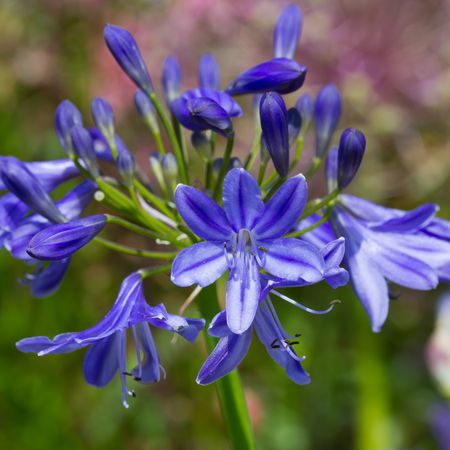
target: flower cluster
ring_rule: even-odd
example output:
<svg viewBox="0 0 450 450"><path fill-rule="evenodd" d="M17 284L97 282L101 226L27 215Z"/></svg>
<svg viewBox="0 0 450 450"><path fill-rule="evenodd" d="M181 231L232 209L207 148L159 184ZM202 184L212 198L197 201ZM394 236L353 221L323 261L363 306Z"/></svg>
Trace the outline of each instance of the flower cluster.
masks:
<svg viewBox="0 0 450 450"><path fill-rule="evenodd" d="M191 298L228 273L224 308L214 305L216 315L209 318L208 333L219 341L200 369L196 382L209 385L234 370L246 355L254 330L272 358L296 384L309 383L309 376L294 348L299 340L285 331L276 313L275 297L312 314L330 313L334 304L323 310L312 310L280 292L284 288L299 288L324 281L334 289L351 281L355 293L366 310L374 331L379 331L387 318L390 297L388 281L414 289L434 289L439 281L450 282L450 223L436 216L438 206L427 204L408 212L382 207L343 192L356 176L366 148L364 133L349 127L341 133L337 146L332 148L341 114L341 96L333 84L325 85L315 97L303 92L293 107L287 107L283 95L297 91L304 83L308 68L294 60L304 20L296 4L284 8L275 27L272 58L242 72L222 90L219 66L212 54L204 54L199 63L198 86L183 92L181 69L175 57L167 57L161 74L166 109L158 98L137 42L127 30L115 25L106 25L103 36L114 59L137 87L133 103L152 135L157 151L148 157L156 184L150 187L145 176L145 167L138 167L132 153L117 134L113 110L106 100L98 97L92 101L93 127L86 126L81 112L67 99L56 109L55 126L66 159L47 162L23 162L11 156L0 157L0 188L6 192L0 200L0 244L16 258L36 267L24 280L35 297L49 296L60 287L73 254L91 242L116 251L166 263L136 270L123 281L113 307L97 325L80 332L66 332L51 339L43 336L22 339L16 344L19 350L38 354L63 353L88 347L83 368L87 383L103 387L118 373L122 381L122 401L126 407L128 394L127 375L145 384L160 381L161 365L149 325L177 333L193 343L206 320L169 314L163 304L149 306L144 297L143 280L159 273L171 273L171 282L180 287L197 286ZM254 96L255 130L254 141L244 159L233 155L235 138L234 121L244 113L236 98L243 95ZM149 249L132 248L100 236L111 223L148 238ZM319 199L308 199L308 180L318 169L324 161L329 194ZM304 175L297 172L305 136L313 124L315 137L315 157ZM135 346L136 368L127 370L126 346L127 330L131 329ZM60 199L54 201L54 191L75 178L79 182ZM94 198L99 212L83 217L84 210ZM194 173L188 160L199 159L205 172Z"/></svg>

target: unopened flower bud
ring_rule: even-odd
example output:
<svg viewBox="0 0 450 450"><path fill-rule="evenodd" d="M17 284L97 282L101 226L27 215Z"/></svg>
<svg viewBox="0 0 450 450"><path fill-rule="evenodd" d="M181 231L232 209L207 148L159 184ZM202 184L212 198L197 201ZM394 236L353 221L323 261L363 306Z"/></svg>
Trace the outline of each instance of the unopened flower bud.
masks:
<svg viewBox="0 0 450 450"><path fill-rule="evenodd" d="M338 154L337 181L339 189L344 189L350 184L357 173L363 158L366 146L366 142L364 134L358 130L351 128L347 128L342 134L340 140Z"/></svg>

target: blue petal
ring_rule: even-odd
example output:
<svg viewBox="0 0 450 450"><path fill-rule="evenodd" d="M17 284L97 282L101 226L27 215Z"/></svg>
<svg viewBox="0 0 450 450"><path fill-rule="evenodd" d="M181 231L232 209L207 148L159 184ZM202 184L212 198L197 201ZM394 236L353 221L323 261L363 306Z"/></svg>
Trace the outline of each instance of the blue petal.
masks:
<svg viewBox="0 0 450 450"><path fill-rule="evenodd" d="M300 279L313 283L322 280L324 269L324 261L317 247L307 242L292 238L282 238L271 241L264 241L260 244L267 248L262 257L262 266L266 271L275 276L284 279L293 281Z"/></svg>
<svg viewBox="0 0 450 450"><path fill-rule="evenodd" d="M257 183L251 175L243 169L236 168L229 171L224 180L223 187L223 206L229 222L235 231L243 229L251 230L256 224L264 209L264 204L261 198L261 192Z"/></svg>
<svg viewBox="0 0 450 450"><path fill-rule="evenodd" d="M159 356L151 331L149 326L145 323L136 324L136 330L138 335L145 355L145 358L140 371L138 366L132 370L132 374L139 381L144 384L149 384L159 382L161 369L160 368L160 363Z"/></svg>
<svg viewBox="0 0 450 450"><path fill-rule="evenodd" d="M235 261L236 265L230 272L228 280L226 295L226 307L227 323L229 328L233 333L240 334L244 332L251 326L258 307L261 288L260 281L259 268L253 256L245 253L237 257Z"/></svg>
<svg viewBox="0 0 450 450"><path fill-rule="evenodd" d="M401 216L389 219L380 223L370 225L371 229L377 231L400 233L407 232L412 232L424 227L433 219L438 209L437 205L431 204L424 204L411 211L405 212Z"/></svg>
<svg viewBox="0 0 450 450"><path fill-rule="evenodd" d="M225 309L214 316L214 318L212 319L208 328L208 333L210 336L217 337L221 338L232 334L227 325L226 313Z"/></svg>
<svg viewBox="0 0 450 450"><path fill-rule="evenodd" d="M220 87L220 73L218 65L213 55L209 53L202 54L199 64L198 72L199 86L202 88L208 88L218 90Z"/></svg>
<svg viewBox="0 0 450 450"><path fill-rule="evenodd" d="M281 341L287 338L278 328L274 320L265 309L259 308L258 312L255 318L255 332L260 340L264 345L271 358L278 364L285 369L287 375L291 380L300 385L310 383L310 378L301 365L297 356L291 346L283 346ZM278 348L272 344L279 341Z"/></svg>
<svg viewBox="0 0 450 450"><path fill-rule="evenodd" d="M0 229L4 231L10 231L14 230L29 210L29 207L15 196L15 195L11 193L7 193L0 198Z"/></svg>
<svg viewBox="0 0 450 450"><path fill-rule="evenodd" d="M40 355L50 353L60 354L69 352L81 348L82 346L76 343L73 339L75 333L64 333L54 337L52 340L45 336L39 336L23 339L17 342L16 346L19 351L26 353L30 352ZM72 344L67 345L68 341Z"/></svg>
<svg viewBox="0 0 450 450"><path fill-rule="evenodd" d="M182 250L176 257L172 265L171 279L174 284L185 287L197 284L203 287L210 285L215 281L226 271L228 267L223 244L216 244L208 242L201 242Z"/></svg>
<svg viewBox="0 0 450 450"><path fill-rule="evenodd" d="M118 354L118 336L115 334L111 336L93 344L88 350L85 356L83 364L83 373L87 383L98 387L102 387L108 384L112 379L116 373L119 367Z"/></svg>
<svg viewBox="0 0 450 450"><path fill-rule="evenodd" d="M98 214L69 222L50 226L33 236L28 245L27 252L34 258L44 260L59 260L67 257L80 249L88 243L102 230L106 223L106 219L105 215Z"/></svg>
<svg viewBox="0 0 450 450"><path fill-rule="evenodd" d="M274 34L274 57L280 57L293 58L300 38L302 27L302 13L299 7L293 3L284 8L278 19Z"/></svg>
<svg viewBox="0 0 450 450"><path fill-rule="evenodd" d="M220 206L204 193L192 187L184 185L178 185L174 196L177 209L183 219L192 231L200 237L206 240L217 241L228 241L232 231L224 212Z"/></svg>
<svg viewBox="0 0 450 450"><path fill-rule="evenodd" d="M234 334L221 338L215 348L204 363L201 368L197 377L197 383L203 385L209 384L219 379L228 374L238 366L247 353L251 340L252 330L250 329L241 335Z"/></svg>
<svg viewBox="0 0 450 450"><path fill-rule="evenodd" d="M450 241L450 222L446 220L439 218L433 218L426 226L422 231L427 234L443 240Z"/></svg>
<svg viewBox="0 0 450 450"><path fill-rule="evenodd" d="M97 189L97 185L90 180L85 180L76 186L59 201L55 203L61 212L69 221L79 218L93 198L94 194Z"/></svg>
<svg viewBox="0 0 450 450"><path fill-rule="evenodd" d="M355 196L347 194L340 194L339 197L340 202L355 216L363 220L371 222L382 222L387 221L393 218L399 217L404 214L404 211L383 207L377 204Z"/></svg>
<svg viewBox="0 0 450 450"><path fill-rule="evenodd" d="M303 175L299 175L290 179L283 184L265 206L263 214L259 219L253 230L258 239L270 239L277 238L289 231L293 229L303 210L307 196L307 186L306 181Z"/></svg>
<svg viewBox="0 0 450 450"><path fill-rule="evenodd" d="M182 76L181 72L181 68L177 59L169 55L164 61L162 77L162 83L165 96L168 103L174 100L179 94Z"/></svg>
<svg viewBox="0 0 450 450"><path fill-rule="evenodd" d="M342 237L331 242L321 249L320 252L324 259L325 263L325 271L324 276L325 280L331 287L335 288L346 285L349 280L349 275L347 271L339 266L344 258L345 252L345 239Z"/></svg>
<svg viewBox="0 0 450 450"><path fill-rule="evenodd" d="M27 253L28 243L36 233L44 229L50 225L48 220L38 215L34 215L25 220L13 231L9 235L5 237L4 244L5 247L14 258L29 261L34 259Z"/></svg>

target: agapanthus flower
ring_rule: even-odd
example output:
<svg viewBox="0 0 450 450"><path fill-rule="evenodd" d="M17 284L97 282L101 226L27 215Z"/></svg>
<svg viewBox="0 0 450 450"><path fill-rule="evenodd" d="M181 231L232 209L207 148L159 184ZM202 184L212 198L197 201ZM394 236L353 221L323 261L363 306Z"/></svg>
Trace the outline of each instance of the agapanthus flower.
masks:
<svg viewBox="0 0 450 450"><path fill-rule="evenodd" d="M199 63L198 72L198 79L200 88L207 88L216 90L220 90L220 72L219 67L215 58L211 53L205 53L201 58Z"/></svg>
<svg viewBox="0 0 450 450"><path fill-rule="evenodd" d="M291 59L282 57L283 58L275 58L257 65L240 74L234 81L229 84L225 91L230 95L256 94L273 91L282 94L287 94L295 91L303 85L307 71L306 67Z"/></svg>
<svg viewBox="0 0 450 450"><path fill-rule="evenodd" d="M162 82L163 88L167 103L169 104L179 96L180 92L181 81L182 77L180 64L177 59L169 55L164 62L162 76Z"/></svg>
<svg viewBox="0 0 450 450"><path fill-rule="evenodd" d="M284 234L291 230L300 216L306 201L307 189L305 178L301 175L292 178L285 182L267 203L263 203L259 186L250 174L242 169L233 169L226 175L223 186L223 209L207 195L190 186L179 185L175 192L175 201L178 211L191 230L205 241L193 245L181 251L174 260L172 267L172 281L178 286L188 286L196 284L204 287L216 281L225 271L229 270L226 300L227 323L231 331L238 334L245 332L252 325L258 306L261 289L260 268L278 278L295 281L301 279L311 283L323 279L324 261L318 249L314 246L293 238L282 238Z"/></svg>
<svg viewBox="0 0 450 450"><path fill-rule="evenodd" d="M302 28L302 13L298 5L292 4L285 7L279 17L274 32L274 57L280 57L293 58L295 54L301 34Z"/></svg>
<svg viewBox="0 0 450 450"><path fill-rule="evenodd" d="M77 107L69 100L63 100L56 109L55 116L55 126L58 138L61 145L68 155L71 156L73 152L71 136L71 131L74 126L83 126L83 119L81 114Z"/></svg>
<svg viewBox="0 0 450 450"><path fill-rule="evenodd" d="M314 113L314 102L312 96L308 93L302 93L299 97L295 105L295 107L298 111L300 115L301 119L302 132L304 132L308 129L313 117Z"/></svg>
<svg viewBox="0 0 450 450"><path fill-rule="evenodd" d="M202 131L210 129L224 135L228 135L232 129L231 117L242 116L242 110L235 100L231 98L228 94L208 88L198 88L186 92L171 103L171 109L173 114L182 125L193 131Z"/></svg>
<svg viewBox="0 0 450 450"><path fill-rule="evenodd" d="M226 311L222 311L214 317L208 329L210 336L221 338L218 343L201 368L197 378L198 384L209 384L226 375L237 367L246 355L251 341L253 329L273 360L285 369L287 376L297 384L306 384L310 382L310 378L303 368L301 362L304 358L298 356L293 346L298 343L298 336L290 336L284 329L278 317L271 298L270 293L302 309L315 314L324 314L332 310L333 305L322 311L318 311L305 307L275 290L283 287L304 286L311 283L300 279L295 282L280 280L264 279L258 308L251 328L241 334L235 334L231 332L227 324ZM344 255L344 241L342 238L329 243L320 250L325 262L324 279L334 288L344 285L348 282L348 273L340 267L341 262Z"/></svg>
<svg viewBox="0 0 450 450"><path fill-rule="evenodd" d="M44 336L40 336L23 339L15 344L21 352L31 352L39 355L56 354L71 352L85 347L90 346L85 356L83 367L84 377L89 384L99 387L107 385L118 371L122 384L122 401L124 406L128 407L127 396L135 394L127 388L127 376L132 376L135 380L145 384L158 382L160 378L161 367L158 354L149 325L177 333L192 343L204 325L204 320L187 318L167 313L166 309L163 304L151 306L146 302L143 291L143 281L140 272L134 272L123 281L115 303L111 309L97 325L80 332L68 332L55 336L52 340ZM126 349L127 331L131 327L136 350L137 366L129 372L126 363ZM143 351L144 360L140 357Z"/></svg>

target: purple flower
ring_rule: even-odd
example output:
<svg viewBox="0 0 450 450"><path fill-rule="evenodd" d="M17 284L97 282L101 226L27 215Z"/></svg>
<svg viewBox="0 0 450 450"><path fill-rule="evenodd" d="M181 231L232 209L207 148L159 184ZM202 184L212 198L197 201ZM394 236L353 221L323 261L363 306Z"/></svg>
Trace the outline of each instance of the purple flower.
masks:
<svg viewBox="0 0 450 450"><path fill-rule="evenodd" d="M95 178L99 176L99 171L97 165L97 160L94 142L89 131L82 127L74 126L71 131L72 144L75 151L78 156L83 162L90 174Z"/></svg>
<svg viewBox="0 0 450 450"><path fill-rule="evenodd" d="M115 59L127 76L142 90L148 94L153 93L153 86L146 66L134 37L125 29L121 27L113 25L106 25L104 31L104 38L109 49Z"/></svg>
<svg viewBox="0 0 450 450"><path fill-rule="evenodd" d="M69 222L48 227L34 235L30 241L27 248L27 253L34 258L41 260L60 260L68 257L80 249L88 243L102 230L106 223L106 215L98 214Z"/></svg>
<svg viewBox="0 0 450 450"><path fill-rule="evenodd" d="M242 73L231 83L228 86L225 91L231 95L255 94L273 91L282 94L287 94L293 92L298 89L303 85L305 79L307 68L288 58L274 58L270 60L253 67Z"/></svg>
<svg viewBox="0 0 450 450"><path fill-rule="evenodd" d="M260 103L260 114L262 134L265 145L271 157L276 170L281 177L286 177L289 169L289 143L288 120L288 116L285 104L281 96L273 91L262 96Z"/></svg>
<svg viewBox="0 0 450 450"><path fill-rule="evenodd" d="M303 368L301 362L304 358L297 355L293 346L299 343L296 336L290 336L283 328L277 315L269 293L271 293L295 306L314 314L324 314L332 310L333 305L322 311L315 311L300 304L273 289L277 288L299 286L304 286L311 283L304 280L295 282L277 281L271 279L263 283L259 305L251 328L241 334L233 334L227 325L226 312L224 311L216 315L209 326L208 333L212 336L220 338L219 342L207 359L200 370L197 380L198 384L209 384L226 375L237 367L245 356L250 345L253 329L273 360L285 369L287 376L297 384L306 384L310 382L310 378ZM340 239L330 243L321 249L325 264L325 272L324 277L333 288L346 284L348 280L348 273L343 269L339 267L344 254L344 240Z"/></svg>
<svg viewBox="0 0 450 450"><path fill-rule="evenodd" d="M212 54L206 52L201 58L199 63L198 72L198 79L200 88L207 88L215 90L219 90L220 86L220 71L217 62Z"/></svg>
<svg viewBox="0 0 450 450"><path fill-rule="evenodd" d="M73 153L71 137L71 131L74 126L83 126L83 120L81 114L75 105L68 100L64 100L58 106L55 113L55 126L59 141L62 147L63 147L69 156Z"/></svg>
<svg viewBox="0 0 450 450"><path fill-rule="evenodd" d="M308 93L304 93L299 96L295 106L300 114L301 118L302 129L305 130L308 128L312 120L314 113L314 102L312 96Z"/></svg>
<svg viewBox="0 0 450 450"><path fill-rule="evenodd" d="M302 125L302 120L300 114L296 108L290 108L287 112L288 129L289 143L289 147L292 147L296 141L299 135Z"/></svg>
<svg viewBox="0 0 450 450"><path fill-rule="evenodd" d="M172 281L178 286L187 286L198 284L203 287L213 283L229 268L229 274L226 297L226 312L228 326L233 333L242 334L252 325L258 306L261 289L259 268L278 278L294 281L301 279L310 282L318 282L323 278L324 261L318 249L314 246L296 239L281 237L287 232L291 230L300 216L306 201L307 187L304 177L300 175L290 179L283 184L265 206L262 200L259 186L249 173L242 169L233 169L226 175L223 186L223 209L205 194L190 186L179 185L175 192L175 203L180 214L191 230L205 241L194 245L181 251L174 260L172 267Z"/></svg>
<svg viewBox="0 0 450 450"><path fill-rule="evenodd" d="M174 115L181 124L192 131L202 131L210 129L226 136L231 132L232 128L231 117L242 116L242 110L235 100L225 93L211 89L203 88L186 91L185 93L171 103L171 109Z"/></svg>
<svg viewBox="0 0 450 450"><path fill-rule="evenodd" d="M88 383L98 387L106 386L118 371L122 382L122 399L124 406L128 408L127 395L133 395L132 391L128 390L126 377L131 376L137 381L147 384L159 381L161 368L158 354L149 325L177 333L192 343L204 325L204 319L192 319L170 314L166 310L163 304L152 307L147 304L143 293L142 278L138 271L130 275L123 281L116 301L112 308L100 322L92 328L79 332L69 332L58 335L53 339L43 336L23 339L15 344L20 351L36 353L40 356L52 353L56 354L70 352L90 345L85 357L83 368L85 378ZM127 331L130 327L132 329L138 363L132 371L128 372L126 366L126 345ZM140 356L143 351L144 359Z"/></svg>
<svg viewBox="0 0 450 450"><path fill-rule="evenodd" d="M316 155L322 157L327 151L330 145L332 137L337 127L341 114L341 98L338 90L334 85L330 84L320 90L316 100L314 113L316 136Z"/></svg>
<svg viewBox="0 0 450 450"><path fill-rule="evenodd" d="M278 19L274 32L274 57L276 58L283 57L292 59L295 54L301 34L302 28L302 13L299 7L293 3L284 8Z"/></svg>
<svg viewBox="0 0 450 450"><path fill-rule="evenodd" d="M337 180L338 188L342 190L350 184L357 173L363 158L366 146L366 142L364 134L358 130L352 128L348 128L342 133L339 144L337 160Z"/></svg>
<svg viewBox="0 0 450 450"><path fill-rule="evenodd" d="M117 167L120 175L122 179L127 186L131 186L133 182L133 179L136 167L135 159L133 155L130 151L126 150L122 150L118 155L117 162Z"/></svg>

